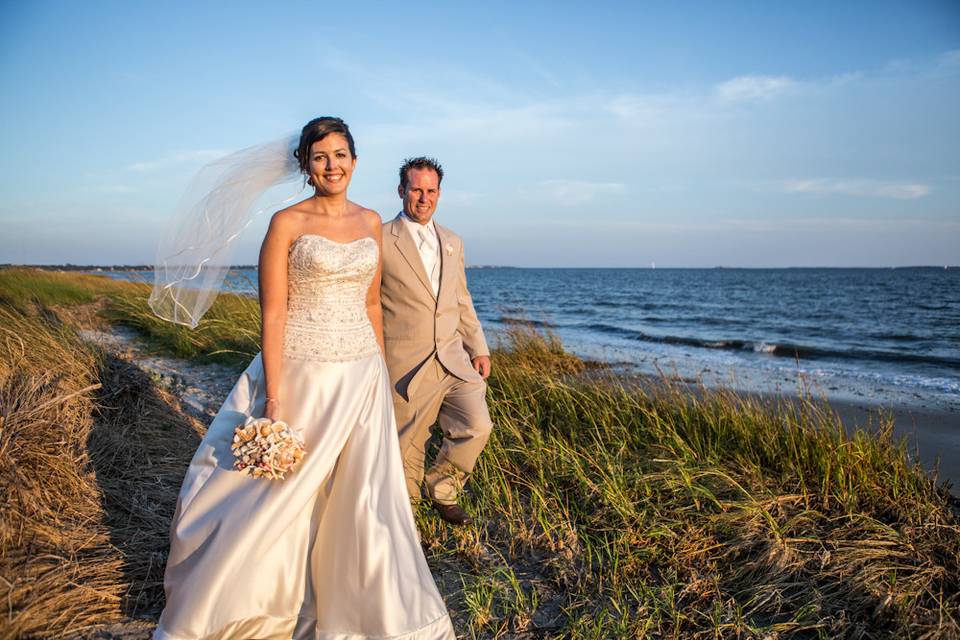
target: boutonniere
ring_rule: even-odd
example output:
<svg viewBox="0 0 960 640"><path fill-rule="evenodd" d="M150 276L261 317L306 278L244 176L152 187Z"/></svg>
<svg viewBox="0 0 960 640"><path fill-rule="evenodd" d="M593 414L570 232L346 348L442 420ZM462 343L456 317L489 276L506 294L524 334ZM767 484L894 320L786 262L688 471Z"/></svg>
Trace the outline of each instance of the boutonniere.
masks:
<svg viewBox="0 0 960 640"><path fill-rule="evenodd" d="M452 256L454 251L452 246L451 244L447 244L445 248L448 256Z"/></svg>

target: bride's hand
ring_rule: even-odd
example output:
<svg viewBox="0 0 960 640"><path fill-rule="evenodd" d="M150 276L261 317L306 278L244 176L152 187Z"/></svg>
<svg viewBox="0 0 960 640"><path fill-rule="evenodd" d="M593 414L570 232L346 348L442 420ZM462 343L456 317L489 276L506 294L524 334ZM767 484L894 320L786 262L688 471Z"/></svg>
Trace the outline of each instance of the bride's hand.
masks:
<svg viewBox="0 0 960 640"><path fill-rule="evenodd" d="M278 400L274 399L268 399L265 405L264 416L275 422L280 419L280 404Z"/></svg>

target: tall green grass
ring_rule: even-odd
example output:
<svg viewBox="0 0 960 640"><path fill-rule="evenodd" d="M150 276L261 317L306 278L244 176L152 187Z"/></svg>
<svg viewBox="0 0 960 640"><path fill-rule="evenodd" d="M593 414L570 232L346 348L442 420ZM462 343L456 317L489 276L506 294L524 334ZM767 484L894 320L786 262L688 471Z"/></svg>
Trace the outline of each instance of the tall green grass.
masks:
<svg viewBox="0 0 960 640"><path fill-rule="evenodd" d="M566 356L551 367L549 342L536 349L536 334L521 331L496 357L490 404L496 429L474 477L472 509L487 521L475 544L500 549L506 566L538 568L538 579L519 582L526 599L512 597L518 589L504 580L499 587L518 610L502 610L509 627L520 632L533 613L522 602L543 602L555 592L566 617L563 633L578 637L771 637L951 637L960 631L960 528L948 494L908 460L903 444L894 440L889 422L876 433L848 432L828 407L808 400L770 405L728 392L691 394L684 388L665 385L648 392L615 379L570 375ZM431 543L450 551L465 543L461 534L420 523L437 536ZM476 633L494 631L483 610L470 622Z"/></svg>
<svg viewBox="0 0 960 640"><path fill-rule="evenodd" d="M24 268L0 269L0 303L17 308L22 309L30 305L37 305L45 307L64 306L93 302L97 297L108 291L114 291L121 287L121 283L115 283L105 278L73 273L63 273Z"/></svg>
<svg viewBox="0 0 960 640"><path fill-rule="evenodd" d="M227 293L219 296L196 329L168 322L155 316L146 304L152 287L144 282L115 281L105 276L55 272L18 268L0 270L0 303L24 311L33 308L71 308L100 301L99 315L104 320L137 329L149 345L158 352L183 358L237 365L247 363L259 350L259 332L260 314L258 301L252 297Z"/></svg>
<svg viewBox="0 0 960 640"><path fill-rule="evenodd" d="M140 283L131 283L122 290L111 295L105 314L110 321L137 329L148 343L157 350L174 356L208 362L218 362L235 365L246 364L259 350L259 340L260 311L258 301L251 297L233 294L221 294L195 329L165 321L154 315L147 304L151 286Z"/></svg>
<svg viewBox="0 0 960 640"><path fill-rule="evenodd" d="M488 397L495 430L472 478L465 506L478 518L475 527L448 528L423 504L416 513L423 544L461 636L473 638L946 638L960 637L960 521L949 494L909 460L903 443L894 440L889 419L870 433L843 425L827 405L806 398L769 402L728 392L696 391L666 383L644 385L621 380L566 353L558 339L518 327L495 353ZM256 351L258 317L252 300L221 296L207 325L194 332L154 320L145 305L146 287L127 285L104 293L108 319L137 327L157 350L192 358L247 358ZM152 513L143 526L161 537L163 519ZM115 428L136 423L134 412L113 417ZM143 447L162 434L154 428L145 432ZM81 370L75 386L97 380ZM185 470L190 454L184 449L180 463ZM69 351L85 348L68 342Z"/></svg>
<svg viewBox="0 0 960 640"><path fill-rule="evenodd" d="M179 411L175 398L155 386L147 374L79 338L75 327L62 321L59 308L45 306L38 297L19 297L21 307L0 301L0 493L0 638L5 639L92 637L93 632L105 624L158 615L163 598L162 579L170 519L184 471L199 442L199 425ZM85 298L54 292L47 300L77 304ZM81 277L82 287L95 286Z"/></svg>

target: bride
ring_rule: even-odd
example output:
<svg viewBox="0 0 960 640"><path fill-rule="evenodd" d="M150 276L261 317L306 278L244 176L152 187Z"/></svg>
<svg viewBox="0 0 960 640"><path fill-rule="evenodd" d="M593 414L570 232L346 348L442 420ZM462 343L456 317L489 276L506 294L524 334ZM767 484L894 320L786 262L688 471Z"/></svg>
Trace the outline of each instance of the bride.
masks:
<svg viewBox="0 0 960 640"><path fill-rule="evenodd" d="M262 352L247 367L212 422L192 460L181 488L171 527L171 546L164 579L166 603L154 640L309 638L319 640L430 640L455 638L446 609L423 556L406 491L383 348L379 287L381 235L379 215L348 200L346 191L356 164L354 141L346 124L336 117L315 118L304 127L294 157L316 194L274 215L262 245L259 262ZM253 478L234 470L231 444L234 428L251 415L283 420L302 430L307 455L283 481Z"/></svg>

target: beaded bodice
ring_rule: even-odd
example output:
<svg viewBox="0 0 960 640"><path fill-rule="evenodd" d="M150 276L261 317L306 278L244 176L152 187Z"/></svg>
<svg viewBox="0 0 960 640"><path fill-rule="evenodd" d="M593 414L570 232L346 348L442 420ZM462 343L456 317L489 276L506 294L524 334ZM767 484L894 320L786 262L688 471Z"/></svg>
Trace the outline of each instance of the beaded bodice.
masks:
<svg viewBox="0 0 960 640"><path fill-rule="evenodd" d="M366 310L365 299L378 263L378 249L375 239L367 237L346 243L339 243L319 235L307 234L299 237L290 246L288 258L288 286L287 315L284 339L284 357L305 360L334 361L352 360L377 353L379 347Z"/></svg>

